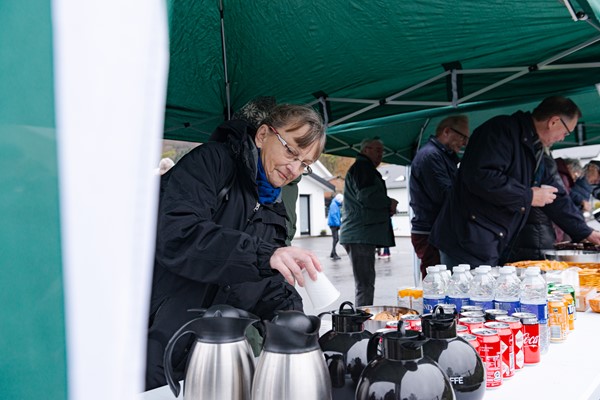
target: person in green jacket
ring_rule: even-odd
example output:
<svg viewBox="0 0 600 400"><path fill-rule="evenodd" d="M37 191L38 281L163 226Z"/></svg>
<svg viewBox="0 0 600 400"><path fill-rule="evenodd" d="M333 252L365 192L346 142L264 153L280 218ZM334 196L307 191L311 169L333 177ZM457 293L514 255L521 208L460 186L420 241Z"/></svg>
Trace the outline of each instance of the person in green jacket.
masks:
<svg viewBox="0 0 600 400"><path fill-rule="evenodd" d="M361 145L361 151L357 156L355 162L348 171L345 178L344 201L344 213L342 220L340 235L340 242L349 254L352 265L355 283L355 306L373 305L375 280L375 248L380 247L391 247L395 246L391 217L396 211L397 201L387 196L387 190L384 180L376 168L381 163L384 149L383 142L378 138L364 139Z"/></svg>

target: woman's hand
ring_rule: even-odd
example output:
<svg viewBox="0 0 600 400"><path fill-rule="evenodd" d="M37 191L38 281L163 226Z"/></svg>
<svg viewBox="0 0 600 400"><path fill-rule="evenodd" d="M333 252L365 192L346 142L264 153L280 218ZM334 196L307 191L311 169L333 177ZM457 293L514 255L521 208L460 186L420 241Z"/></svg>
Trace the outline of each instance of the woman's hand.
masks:
<svg viewBox="0 0 600 400"><path fill-rule="evenodd" d="M288 247L280 247L274 252L270 259L271 268L279 271L284 277L288 283L293 286L297 282L300 286L304 287L304 278L302 272L305 268L309 276L313 281L317 279L317 272L321 272L322 268L318 259L314 253L308 250L298 247L290 246Z"/></svg>

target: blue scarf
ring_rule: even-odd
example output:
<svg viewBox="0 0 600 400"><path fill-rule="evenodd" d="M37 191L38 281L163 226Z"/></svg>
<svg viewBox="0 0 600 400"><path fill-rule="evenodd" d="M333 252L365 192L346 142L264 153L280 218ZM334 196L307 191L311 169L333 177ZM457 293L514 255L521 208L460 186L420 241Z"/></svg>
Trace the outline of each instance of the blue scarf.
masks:
<svg viewBox="0 0 600 400"><path fill-rule="evenodd" d="M259 204L272 204L278 198L282 188L277 188L273 187L267 179L265 171L261 160L260 153L260 149L258 149L258 153L257 176L256 181L258 186L259 200Z"/></svg>

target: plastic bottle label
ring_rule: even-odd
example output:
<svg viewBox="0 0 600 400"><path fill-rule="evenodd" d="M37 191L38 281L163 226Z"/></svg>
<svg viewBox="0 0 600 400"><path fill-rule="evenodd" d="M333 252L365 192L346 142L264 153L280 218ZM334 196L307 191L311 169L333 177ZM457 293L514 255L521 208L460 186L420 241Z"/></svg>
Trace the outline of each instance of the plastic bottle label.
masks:
<svg viewBox="0 0 600 400"><path fill-rule="evenodd" d="M434 309L435 305L444 303L445 298L444 297L438 298L428 298L424 297L423 300L423 311L424 313L428 313L433 312L433 307Z"/></svg>
<svg viewBox="0 0 600 400"><path fill-rule="evenodd" d="M493 300L476 300L470 299L469 304L471 305L478 306L482 307L483 310L491 309L494 308L494 304Z"/></svg>
<svg viewBox="0 0 600 400"><path fill-rule="evenodd" d="M494 308L499 309L505 310L507 311L509 315L511 315L515 312L519 312L521 307L521 305L519 301L502 301L494 300Z"/></svg>
<svg viewBox="0 0 600 400"><path fill-rule="evenodd" d="M463 305L469 305L469 298L467 297L453 297L449 296L447 297L446 298L446 303L450 304L454 304L456 307L457 312L461 311Z"/></svg>
<svg viewBox="0 0 600 400"><path fill-rule="evenodd" d="M533 304L521 303L521 309L523 312L527 312L535 314L537 316L539 323L547 323L548 317L548 310L547 303L541 304Z"/></svg>

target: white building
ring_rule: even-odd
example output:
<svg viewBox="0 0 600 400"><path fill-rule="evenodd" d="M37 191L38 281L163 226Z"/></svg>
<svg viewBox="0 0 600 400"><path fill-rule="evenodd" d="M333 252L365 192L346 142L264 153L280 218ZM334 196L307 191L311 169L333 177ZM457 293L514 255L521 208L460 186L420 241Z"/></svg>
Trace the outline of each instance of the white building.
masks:
<svg viewBox="0 0 600 400"><path fill-rule="evenodd" d="M325 204L325 192L335 192L335 186L331 184L327 181L333 177L321 162L317 161L311 166L313 170L313 174L304 176L298 184L299 193L296 205L296 213L297 217L295 237L306 236L319 236L323 230L328 234L331 234L327 222L327 218Z"/></svg>
<svg viewBox="0 0 600 400"><path fill-rule="evenodd" d="M398 201L397 212L392 218L392 222L395 236L410 236L411 227L409 214L410 214L408 186L408 171L406 166L389 164L377 168L381 174L386 184L388 196Z"/></svg>

